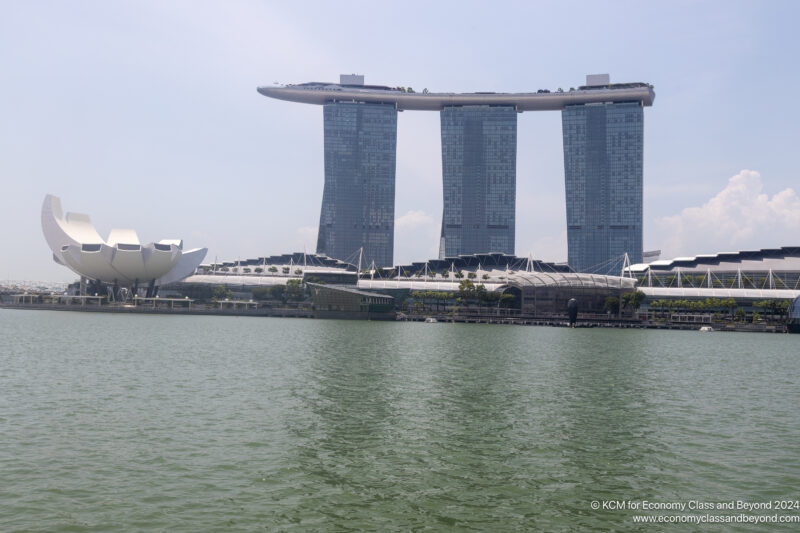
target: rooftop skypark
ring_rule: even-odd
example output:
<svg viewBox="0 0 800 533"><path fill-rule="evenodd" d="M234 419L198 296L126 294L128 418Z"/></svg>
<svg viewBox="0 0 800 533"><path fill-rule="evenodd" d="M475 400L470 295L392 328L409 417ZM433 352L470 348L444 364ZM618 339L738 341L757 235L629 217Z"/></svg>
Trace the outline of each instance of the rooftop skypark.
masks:
<svg viewBox="0 0 800 533"><path fill-rule="evenodd" d="M586 85L566 90L558 89L554 91L543 89L528 93L505 93L485 92L463 93L437 92L415 92L406 88L363 84L363 76L360 76L362 83L342 83L310 82L294 85L263 86L258 88L259 93L272 98L301 103L323 105L332 101L392 104L399 110L439 111L447 106L484 105L514 106L518 112L531 111L561 110L570 105L583 105L593 103L624 102L638 102L644 106L652 106L655 95L652 85L639 82L633 83L611 84L607 79L599 79Z"/></svg>

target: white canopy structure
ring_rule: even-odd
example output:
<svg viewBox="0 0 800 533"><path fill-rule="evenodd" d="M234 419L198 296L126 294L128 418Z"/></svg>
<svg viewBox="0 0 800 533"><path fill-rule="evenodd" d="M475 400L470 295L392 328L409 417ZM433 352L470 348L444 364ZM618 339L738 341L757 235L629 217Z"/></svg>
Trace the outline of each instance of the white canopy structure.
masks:
<svg viewBox="0 0 800 533"><path fill-rule="evenodd" d="M99 235L86 214L70 213L63 214L60 198L47 194L42 207L42 227L45 238L56 262L69 268L77 274L92 280L123 286L134 286L147 283L158 286L180 280L192 274L205 257L208 249L201 248L184 251L182 240L162 240L155 243L141 244L135 231L130 229L112 229L106 241Z"/></svg>

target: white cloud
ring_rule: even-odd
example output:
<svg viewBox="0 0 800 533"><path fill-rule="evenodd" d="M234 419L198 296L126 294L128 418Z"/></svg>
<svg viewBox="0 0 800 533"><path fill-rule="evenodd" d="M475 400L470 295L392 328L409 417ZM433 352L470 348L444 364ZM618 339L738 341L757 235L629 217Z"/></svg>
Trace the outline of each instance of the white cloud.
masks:
<svg viewBox="0 0 800 533"><path fill-rule="evenodd" d="M744 170L730 178L727 186L700 207L689 207L674 215L655 220L655 235L654 246L662 248L662 258L725 251L733 251L749 248L762 248L795 245L800 237L800 198L793 188L787 188L771 196L766 192L759 171Z"/></svg>
<svg viewBox="0 0 800 533"><path fill-rule="evenodd" d="M410 210L395 219L395 252L394 263L399 264L414 261L423 261L427 259L438 257L440 229L440 221L420 210Z"/></svg>
<svg viewBox="0 0 800 533"><path fill-rule="evenodd" d="M431 216L419 210L410 210L403 215L396 218L395 227L398 230L406 230L415 229L420 227L429 225L435 222Z"/></svg>
<svg viewBox="0 0 800 533"><path fill-rule="evenodd" d="M296 241L303 244L306 250L315 250L317 241L318 227L314 226L305 226L296 229Z"/></svg>
<svg viewBox="0 0 800 533"><path fill-rule="evenodd" d="M517 246L517 256L526 257L530 254L534 259L555 262L567 262L567 230L561 230L557 235L550 235L537 233L538 236L527 242L527 246Z"/></svg>

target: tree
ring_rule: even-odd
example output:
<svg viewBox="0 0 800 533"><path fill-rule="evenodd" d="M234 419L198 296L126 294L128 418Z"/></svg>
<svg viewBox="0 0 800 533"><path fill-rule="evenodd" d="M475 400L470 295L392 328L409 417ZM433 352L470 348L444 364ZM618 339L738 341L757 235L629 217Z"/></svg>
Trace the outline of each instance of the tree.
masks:
<svg viewBox="0 0 800 533"><path fill-rule="evenodd" d="M468 299L473 297L475 293L475 286L473 282L468 279L460 281L458 290L461 297L465 299Z"/></svg>
<svg viewBox="0 0 800 533"><path fill-rule="evenodd" d="M459 269L455 274L455 277L459 279L461 279L465 276L464 275L463 271Z"/></svg>
<svg viewBox="0 0 800 533"><path fill-rule="evenodd" d="M481 301L485 301L486 299L487 291L484 285L482 284L478 284L475 288L475 296Z"/></svg>
<svg viewBox="0 0 800 533"><path fill-rule="evenodd" d="M516 299L516 297L512 294L504 294L506 293L499 295L499 305L503 307L510 307Z"/></svg>
<svg viewBox="0 0 800 533"><path fill-rule="evenodd" d="M646 297L646 296L642 291L636 290L635 292L629 293L624 294L622 298L622 303L623 307L628 308L638 309Z"/></svg>
<svg viewBox="0 0 800 533"><path fill-rule="evenodd" d="M252 297L256 300L265 300L273 298L273 289L276 287L254 287L251 291ZM283 288L282 286L279 287Z"/></svg>
<svg viewBox="0 0 800 533"><path fill-rule="evenodd" d="M604 310L611 312L616 312L619 307L619 299L614 296L608 296L604 302Z"/></svg>
<svg viewBox="0 0 800 533"><path fill-rule="evenodd" d="M285 300L286 291L286 287L283 285L275 285L269 288L269 294L272 299L276 299Z"/></svg>
<svg viewBox="0 0 800 533"><path fill-rule="evenodd" d="M468 279L476 279L477 275L475 272L469 272L467 275Z"/></svg>
<svg viewBox="0 0 800 533"><path fill-rule="evenodd" d="M215 301L230 299L233 297L233 292L222 285L217 285L219 286L214 287L212 294L212 299Z"/></svg>
<svg viewBox="0 0 800 533"><path fill-rule="evenodd" d="M286 266L284 267L282 267L282 272L285 274L289 274L290 270L290 267Z"/></svg>
<svg viewBox="0 0 800 533"><path fill-rule="evenodd" d="M295 275L302 275L302 270L298 268L294 272Z"/></svg>
<svg viewBox="0 0 800 533"><path fill-rule="evenodd" d="M483 280L487 280L489 279L489 275L487 274L483 274L482 277Z"/></svg>
<svg viewBox="0 0 800 533"><path fill-rule="evenodd" d="M731 317L734 317L734 310L736 307L736 301L732 298L721 299L721 304L724 308L728 309ZM744 315L744 311L740 308L739 311L742 311L742 315Z"/></svg>
<svg viewBox="0 0 800 533"><path fill-rule="evenodd" d="M298 279L289 279L286 284L286 292L287 298L293 300L297 300L301 299L303 295L303 291L302 280Z"/></svg>
<svg viewBox="0 0 800 533"><path fill-rule="evenodd" d="M254 269L255 273L259 273L258 274L263 273L263 268L259 267L257 267Z"/></svg>
<svg viewBox="0 0 800 533"><path fill-rule="evenodd" d="M274 266L270 266L268 270L269 270L269 272L275 273L279 270L278 269L277 267L273 265Z"/></svg>

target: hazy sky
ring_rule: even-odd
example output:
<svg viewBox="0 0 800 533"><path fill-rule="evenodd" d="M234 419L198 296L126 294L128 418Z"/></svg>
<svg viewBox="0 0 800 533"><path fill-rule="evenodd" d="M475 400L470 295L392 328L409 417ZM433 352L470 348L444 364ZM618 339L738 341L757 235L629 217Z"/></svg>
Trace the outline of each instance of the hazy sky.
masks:
<svg viewBox="0 0 800 533"><path fill-rule="evenodd" d="M655 84L655 105L645 110L644 205L645 249L661 248L667 257L749 248L800 244L800 199L797 194L800 74L797 29L799 2L603 2L459 2L75 1L0 0L0 175L3 201L0 210L0 279L69 281L76 276L53 262L40 229L40 208L45 193L60 195L65 210L88 213L103 236L113 227L135 228L143 241L182 237L188 247L208 246L208 262L314 249L323 185L322 108L268 99L255 92L258 85L338 80L339 73L365 73L367 83L410 86L418 90L520 92L581 86L587 73L611 73L612 82L641 81ZM516 254L560 262L567 257L560 112L537 112L519 116ZM442 204L439 113L409 111L398 116L395 261L400 262L436 257Z"/></svg>

